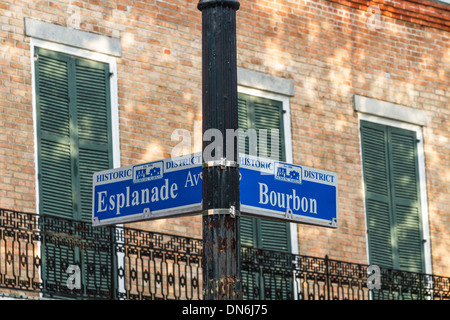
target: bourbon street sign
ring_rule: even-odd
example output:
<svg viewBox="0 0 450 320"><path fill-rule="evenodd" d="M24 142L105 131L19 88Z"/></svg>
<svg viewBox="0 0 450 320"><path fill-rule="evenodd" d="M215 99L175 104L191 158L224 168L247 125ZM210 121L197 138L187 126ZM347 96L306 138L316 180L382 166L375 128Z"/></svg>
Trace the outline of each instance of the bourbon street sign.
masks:
<svg viewBox="0 0 450 320"><path fill-rule="evenodd" d="M94 173L93 179L93 225L97 226L189 215L201 213L202 195L202 153L190 155ZM332 227L337 227L338 213L338 179L336 173L253 156L241 155L239 158L241 215Z"/></svg>
<svg viewBox="0 0 450 320"><path fill-rule="evenodd" d="M93 225L97 226L156 219L199 213L201 209L202 194L201 171L202 154L200 153L132 166L98 172L93 175L93 191L92 195Z"/></svg>
<svg viewBox="0 0 450 320"><path fill-rule="evenodd" d="M241 215L262 217L293 222L333 227L337 227L338 215L338 179L336 173L262 158L247 156L241 156L239 160L241 177L240 186Z"/></svg>

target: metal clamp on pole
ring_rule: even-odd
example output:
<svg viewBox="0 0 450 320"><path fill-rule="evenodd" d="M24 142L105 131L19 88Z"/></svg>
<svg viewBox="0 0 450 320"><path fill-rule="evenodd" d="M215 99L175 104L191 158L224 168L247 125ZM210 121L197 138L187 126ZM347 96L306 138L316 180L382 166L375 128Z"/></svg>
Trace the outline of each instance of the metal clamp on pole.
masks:
<svg viewBox="0 0 450 320"><path fill-rule="evenodd" d="M227 167L239 167L239 165L237 162L233 161L226 160L226 158L221 158L220 160L216 160L204 162L203 161L202 168L213 167L219 167L223 170Z"/></svg>
<svg viewBox="0 0 450 320"><path fill-rule="evenodd" d="M228 209L212 209L204 210L202 213L203 216L214 215L222 214L223 215L229 214L230 216L230 217L234 218L240 214L239 212L240 211L235 209L235 206L232 206Z"/></svg>

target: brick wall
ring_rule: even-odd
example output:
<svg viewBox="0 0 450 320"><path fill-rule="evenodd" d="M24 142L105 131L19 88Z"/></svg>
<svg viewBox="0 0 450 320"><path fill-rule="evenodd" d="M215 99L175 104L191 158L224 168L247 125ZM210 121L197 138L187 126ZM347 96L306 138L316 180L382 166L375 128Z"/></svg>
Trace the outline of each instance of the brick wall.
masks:
<svg viewBox="0 0 450 320"><path fill-rule="evenodd" d="M379 13L384 16L394 18L403 21L410 22L424 26L436 28L447 31L450 31L450 12L447 4L429 0L329 0L337 3L354 8L366 11L368 11L370 7L375 8L379 8ZM372 9L369 11L373 12Z"/></svg>
<svg viewBox="0 0 450 320"><path fill-rule="evenodd" d="M450 95L448 91L450 70L449 34L445 26L448 22L449 6L437 5L429 10L440 11L441 28L428 28L425 20L418 24L403 16L399 20L390 16L383 8L382 2L358 1L278 1L274 4L268 1L253 1L240 9L238 23L239 63L244 67L293 79L295 83L295 97L291 99L291 108L294 162L310 166L336 171L339 177L339 230L332 230L302 225L298 226L299 248L301 253L322 256L327 254L334 258L363 262L367 261L365 224L357 114L353 111L353 98L355 94L425 110L430 122L424 129L429 213L434 272L448 273L449 256L444 252L450 248L450 237L443 231L449 227L448 180L449 176L448 127ZM367 22L376 11L368 11L368 4L375 6L380 4L379 30L368 28ZM394 9L401 4L394 2Z"/></svg>
<svg viewBox="0 0 450 320"><path fill-rule="evenodd" d="M23 16L21 7L13 6L3 0L0 4L0 118L0 206L8 208L35 211L34 172L34 155L31 86L29 46L23 34Z"/></svg>
<svg viewBox="0 0 450 320"><path fill-rule="evenodd" d="M353 108L353 98L355 94L400 104L427 111L428 124L424 129L429 217L434 274L449 274L450 229L449 184L450 174L449 135L450 75L449 6L430 1L296 0L243 0L237 14L238 30L238 66L293 80L295 84L295 96L290 99L292 125L293 157L295 163L337 172L339 177L339 226L338 230L298 225L299 250L301 254L322 256L362 263L367 263L366 239L358 123L358 117ZM0 203L0 207L22 211L36 212L34 138L31 75L30 39L24 35L24 18L30 18L122 39L122 57L117 59L121 165L125 166L169 157L172 147L178 143L170 139L174 128L197 131L201 114L201 14L196 7L198 0L133 1L129 0L95 1L31 1L8 0L0 2ZM132 225L137 227L197 237L201 237L201 217L188 217ZM380 29L368 28L367 21L379 18ZM369 10L370 6L381 8L379 17Z"/></svg>

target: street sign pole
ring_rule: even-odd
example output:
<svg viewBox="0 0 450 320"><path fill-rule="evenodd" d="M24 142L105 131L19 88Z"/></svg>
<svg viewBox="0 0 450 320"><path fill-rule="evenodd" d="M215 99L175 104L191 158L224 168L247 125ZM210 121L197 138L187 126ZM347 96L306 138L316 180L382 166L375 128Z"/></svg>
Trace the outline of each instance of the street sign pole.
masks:
<svg viewBox="0 0 450 320"><path fill-rule="evenodd" d="M236 44L236 12L241 4L235 0L199 0L198 8L202 13L202 48L203 152L126 167L96 172L93 176L92 201L92 224L98 226L175 217L202 213L203 239L203 291L205 300L242 300L242 288L240 232L240 219L241 215L337 228L338 222L338 177L336 173L247 155L238 156L238 126L237 61Z"/></svg>
<svg viewBox="0 0 450 320"><path fill-rule="evenodd" d="M202 172L203 188L202 192L203 248L203 277L204 299L209 300L238 300L242 298L241 277L240 230L239 169L238 165L237 142L233 143L232 152L227 152L230 147L226 144L227 130L238 130L236 35L236 12L241 4L235 0L200 0L197 7L202 13L202 38L203 126L203 159ZM210 140L206 138L210 132L215 133L220 133Z"/></svg>

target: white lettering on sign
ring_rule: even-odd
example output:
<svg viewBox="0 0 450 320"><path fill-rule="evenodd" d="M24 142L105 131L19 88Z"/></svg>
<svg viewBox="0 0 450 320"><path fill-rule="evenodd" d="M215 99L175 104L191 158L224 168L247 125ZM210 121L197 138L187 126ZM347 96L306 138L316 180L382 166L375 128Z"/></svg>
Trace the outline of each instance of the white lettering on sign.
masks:
<svg viewBox="0 0 450 320"><path fill-rule="evenodd" d="M132 168L128 168L124 170L120 170L111 172L101 173L96 176L96 182L106 182L106 181L122 179L127 178L132 176Z"/></svg>
<svg viewBox="0 0 450 320"><path fill-rule="evenodd" d="M189 170L188 174L184 188L188 187L188 183L190 187L196 186L201 178L201 173L195 174L193 176Z"/></svg>
<svg viewBox="0 0 450 320"><path fill-rule="evenodd" d="M260 158L256 159L249 158L245 157L240 157L239 162L240 160L240 165L242 165L253 168L261 169L265 169L273 171L273 161Z"/></svg>
<svg viewBox="0 0 450 320"><path fill-rule="evenodd" d="M183 156L185 157L179 157L171 158L171 160L165 162L165 168L166 172L170 171L174 171L175 169L179 169L185 167L187 167L200 164L202 163L201 155L196 154L194 155L189 157Z"/></svg>
<svg viewBox="0 0 450 320"><path fill-rule="evenodd" d="M304 169L304 175L302 175L306 178L309 178L313 180L326 182L330 183L334 183L334 175L325 173L308 170Z"/></svg>
<svg viewBox="0 0 450 320"><path fill-rule="evenodd" d="M259 183L259 204L270 204L271 206L286 209L291 209L294 211L300 211L307 213L317 214L317 200L313 198L300 197L297 193L295 189L292 189L292 193L290 194L281 193L281 192L270 191L267 185L263 183Z"/></svg>
<svg viewBox="0 0 450 320"><path fill-rule="evenodd" d="M148 188L144 188L130 192L130 186L125 187L125 192L114 194L110 194L106 191L97 192L98 206L98 212L103 212L108 210L113 211L115 210L117 215L119 215L121 208L138 206L142 204L147 204L151 202L156 202L163 200L175 199L177 196L178 187L176 183L169 184L169 180L165 178L164 183L160 188L156 186L150 189Z"/></svg>

